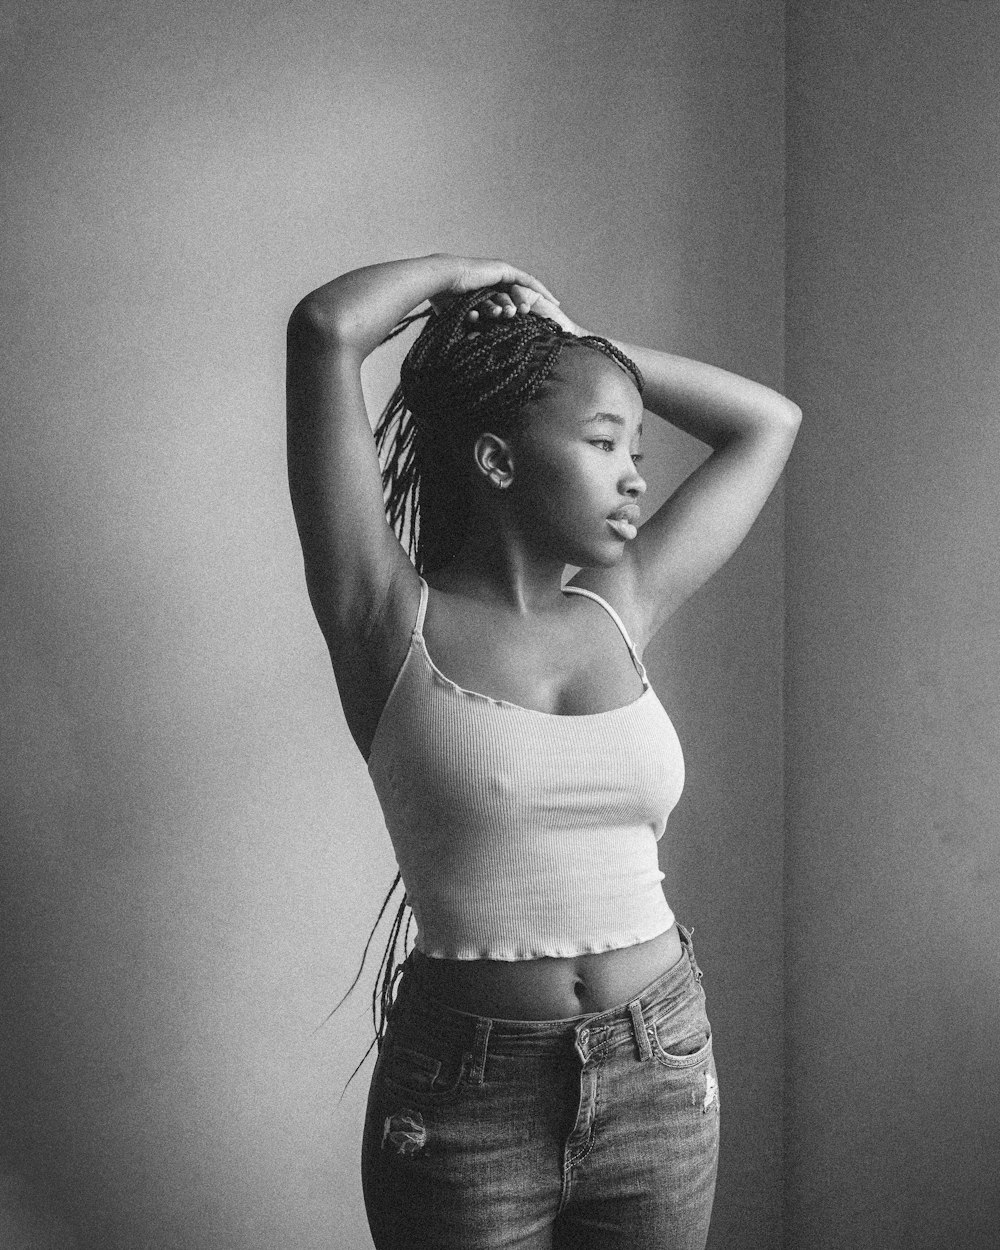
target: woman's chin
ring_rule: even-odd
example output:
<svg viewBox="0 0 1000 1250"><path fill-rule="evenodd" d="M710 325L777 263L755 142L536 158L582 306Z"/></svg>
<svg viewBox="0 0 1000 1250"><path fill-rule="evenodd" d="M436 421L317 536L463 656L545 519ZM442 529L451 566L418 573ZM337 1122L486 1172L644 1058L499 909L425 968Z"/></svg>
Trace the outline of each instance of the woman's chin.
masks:
<svg viewBox="0 0 1000 1250"><path fill-rule="evenodd" d="M549 557L556 556L562 563L578 568L615 568L622 560L628 542L609 532L607 537L596 535L584 544L578 537L573 541L567 541L569 536L564 534L535 535L538 540L533 546L538 553Z"/></svg>
<svg viewBox="0 0 1000 1250"><path fill-rule="evenodd" d="M612 545L604 544L585 553L578 553L574 559L567 562L572 563L581 568L614 568L622 561L625 549L625 542L617 542Z"/></svg>

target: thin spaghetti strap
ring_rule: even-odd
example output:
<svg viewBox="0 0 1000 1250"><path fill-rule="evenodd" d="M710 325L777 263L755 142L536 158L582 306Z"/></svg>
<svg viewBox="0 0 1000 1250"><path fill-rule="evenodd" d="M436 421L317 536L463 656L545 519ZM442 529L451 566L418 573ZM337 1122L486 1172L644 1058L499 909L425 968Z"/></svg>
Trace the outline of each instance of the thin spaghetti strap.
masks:
<svg viewBox="0 0 1000 1250"><path fill-rule="evenodd" d="M428 583L418 574L420 583L420 598L418 610L412 632L415 635L422 635L423 626L425 617L428 599Z"/></svg>
<svg viewBox="0 0 1000 1250"><path fill-rule="evenodd" d="M596 593L585 588L567 585L563 587L564 593L581 595L591 599L600 605L613 620L625 641L634 664L644 684L649 685L646 671L639 657L635 646L624 624L616 610L604 599Z"/></svg>

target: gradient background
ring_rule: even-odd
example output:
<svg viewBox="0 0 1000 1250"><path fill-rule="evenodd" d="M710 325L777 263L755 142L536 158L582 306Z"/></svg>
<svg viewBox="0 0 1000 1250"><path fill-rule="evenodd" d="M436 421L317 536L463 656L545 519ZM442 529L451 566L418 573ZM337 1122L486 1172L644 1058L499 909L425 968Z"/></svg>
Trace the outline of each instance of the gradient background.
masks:
<svg viewBox="0 0 1000 1250"><path fill-rule="evenodd" d="M787 1245L797 1250L987 1248L1000 1243L1000 426L1000 8L990 3L812 3L790 4L787 32L787 387L808 414L788 477L786 783Z"/></svg>
<svg viewBox="0 0 1000 1250"><path fill-rule="evenodd" d="M357 1165L369 1063L337 1102L372 1033L361 989L319 1028L350 982L395 865L375 799L341 716L325 649L308 605L284 476L284 319L304 292L356 264L436 250L504 255L538 273L594 329L710 360L788 390L807 416L787 477L736 558L675 617L646 660L685 745L689 783L663 843L669 901L696 933L715 1023L726 1127L712 1247L993 1247L1000 1224L998 1107L998 487L997 62L1000 16L991 5L788 3L763 0L529 3L96 3L4 7L4 445L0 465L3 810L0 1245L13 1250L232 1250L369 1246ZM701 446L657 422L648 434L649 493L659 499L700 460ZM385 399L403 345L373 361L365 380L373 406Z"/></svg>

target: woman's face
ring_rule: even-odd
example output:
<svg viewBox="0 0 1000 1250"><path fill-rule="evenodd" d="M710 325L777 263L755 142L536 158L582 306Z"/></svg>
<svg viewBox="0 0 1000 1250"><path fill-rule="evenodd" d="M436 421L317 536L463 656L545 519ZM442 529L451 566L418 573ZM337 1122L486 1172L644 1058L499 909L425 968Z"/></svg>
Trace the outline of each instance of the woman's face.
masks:
<svg viewBox="0 0 1000 1250"><path fill-rule="evenodd" d="M527 544L545 554L581 567L610 567L618 562L628 541L635 537L639 502L647 486L637 469L643 410L641 396L627 374L596 350L576 346L564 349L541 396L527 407L518 433L511 441L513 476L509 495L513 514Z"/></svg>

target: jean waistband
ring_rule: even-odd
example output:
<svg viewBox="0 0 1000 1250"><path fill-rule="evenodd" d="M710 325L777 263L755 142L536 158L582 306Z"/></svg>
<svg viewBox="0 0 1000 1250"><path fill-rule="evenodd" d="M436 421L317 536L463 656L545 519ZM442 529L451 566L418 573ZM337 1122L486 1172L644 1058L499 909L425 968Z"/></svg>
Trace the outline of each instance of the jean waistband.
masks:
<svg viewBox="0 0 1000 1250"><path fill-rule="evenodd" d="M399 1010L400 1024L411 1022L462 1045L474 1058L473 1072L484 1063L487 1046L494 1054L561 1053L571 1041L584 1060L591 1052L614 1047L634 1038L643 1058L651 1057L650 1036L655 1024L692 979L700 983L702 975L694 954L691 932L678 923L683 953L676 963L642 989L633 999L608 1010L557 1020L513 1020L477 1016L447 1006L426 993L420 971L421 952L412 951L404 963L392 1016Z"/></svg>

